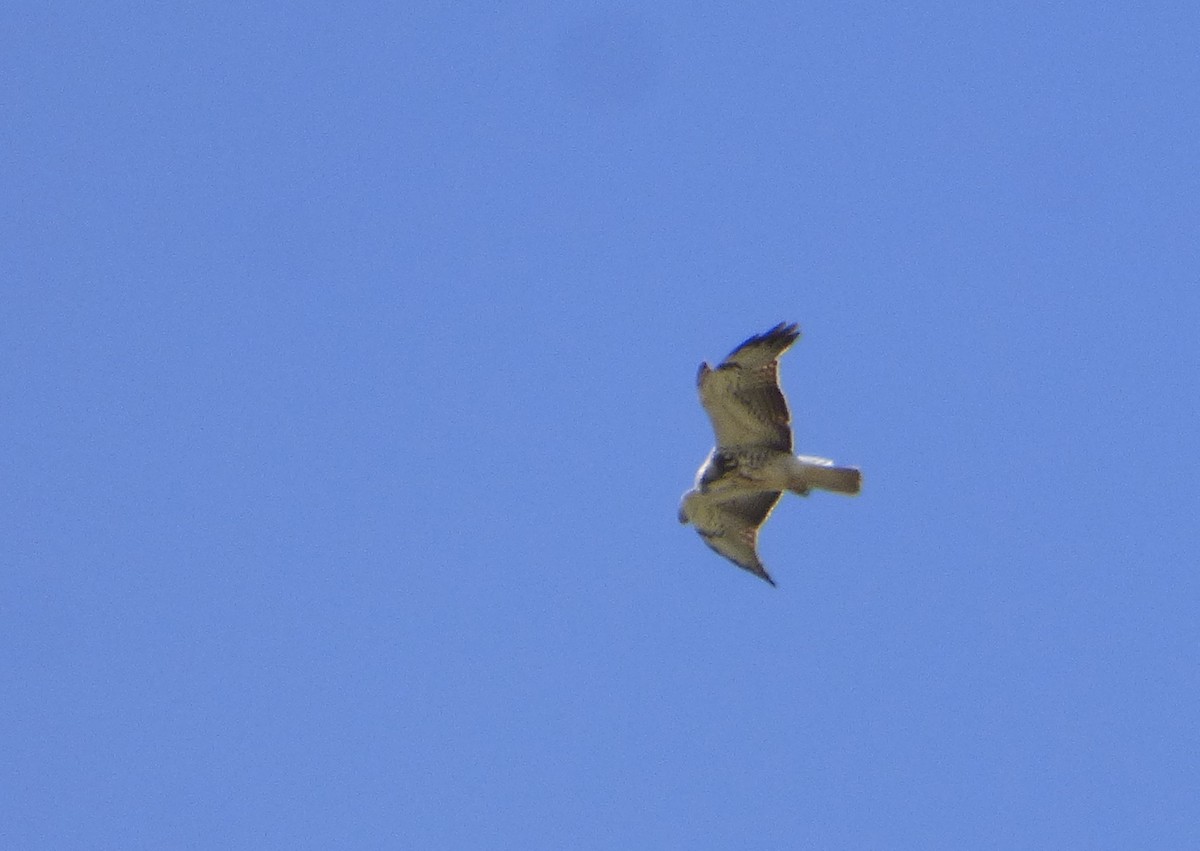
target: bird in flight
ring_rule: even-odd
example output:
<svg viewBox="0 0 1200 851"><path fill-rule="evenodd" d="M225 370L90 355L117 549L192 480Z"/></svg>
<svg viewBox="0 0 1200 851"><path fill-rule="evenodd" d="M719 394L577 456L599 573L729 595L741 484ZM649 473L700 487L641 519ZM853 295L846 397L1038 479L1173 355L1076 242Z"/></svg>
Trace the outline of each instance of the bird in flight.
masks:
<svg viewBox="0 0 1200 851"><path fill-rule="evenodd" d="M834 461L814 456L794 455L790 412L778 378L778 360L800 336L798 325L781 323L765 333L751 337L735 349L715 369L702 362L698 376L699 397L713 425L717 443L698 470L693 488L684 494L679 509L679 522L693 525L707 545L742 568L775 585L758 556L757 533L786 490L806 497L813 488L856 496L861 489L861 472L856 468L834 466Z"/></svg>

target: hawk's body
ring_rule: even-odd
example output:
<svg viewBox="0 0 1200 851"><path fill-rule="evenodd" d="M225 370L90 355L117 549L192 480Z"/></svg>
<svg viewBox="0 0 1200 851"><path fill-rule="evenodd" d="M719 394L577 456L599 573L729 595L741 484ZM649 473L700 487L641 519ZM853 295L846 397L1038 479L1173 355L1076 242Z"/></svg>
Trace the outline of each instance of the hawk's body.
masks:
<svg viewBox="0 0 1200 851"><path fill-rule="evenodd" d="M861 488L861 473L855 468L836 467L828 459L794 455L789 408L778 381L778 358L800 337L797 325L780 324L766 333L748 339L714 369L702 363L698 377L701 402L711 419L716 436L716 445L698 471L694 487L684 495L678 516L682 523L692 523L709 546L743 568L774 584L757 555L757 532L786 490L805 496L814 488L855 495Z"/></svg>

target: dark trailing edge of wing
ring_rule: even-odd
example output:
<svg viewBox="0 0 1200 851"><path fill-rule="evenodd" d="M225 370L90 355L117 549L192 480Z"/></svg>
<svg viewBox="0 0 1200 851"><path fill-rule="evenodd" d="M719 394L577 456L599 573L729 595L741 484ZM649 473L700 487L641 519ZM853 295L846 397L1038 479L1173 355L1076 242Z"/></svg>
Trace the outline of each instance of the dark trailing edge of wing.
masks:
<svg viewBox="0 0 1200 851"><path fill-rule="evenodd" d="M761 491L722 502L722 506L729 512L738 516L755 529L761 527L781 498L783 492L775 491Z"/></svg>
<svg viewBox="0 0 1200 851"><path fill-rule="evenodd" d="M759 561L747 563L734 557L729 553L721 550L716 544L714 539L718 539L724 536L724 533L716 533L697 528L697 531L704 542L716 553L742 569L768 582L771 586L776 587L776 583Z"/></svg>

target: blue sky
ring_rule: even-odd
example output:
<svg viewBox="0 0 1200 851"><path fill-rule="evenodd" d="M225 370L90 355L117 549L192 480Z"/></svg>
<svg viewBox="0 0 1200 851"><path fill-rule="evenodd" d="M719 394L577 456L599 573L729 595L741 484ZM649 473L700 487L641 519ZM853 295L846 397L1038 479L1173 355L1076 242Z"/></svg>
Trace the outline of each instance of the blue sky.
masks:
<svg viewBox="0 0 1200 851"><path fill-rule="evenodd" d="M9 5L0 16L0 272L5 283L1 379L0 706L0 844L14 848L1181 848L1200 844L1200 550L1197 546L1200 275L1200 17L1192 4L524 4L202 4L50 3ZM783 364L800 450L864 468L863 496L785 499L760 540L777 590L720 560L674 513L712 439L692 385L697 365L782 320L805 331Z"/></svg>

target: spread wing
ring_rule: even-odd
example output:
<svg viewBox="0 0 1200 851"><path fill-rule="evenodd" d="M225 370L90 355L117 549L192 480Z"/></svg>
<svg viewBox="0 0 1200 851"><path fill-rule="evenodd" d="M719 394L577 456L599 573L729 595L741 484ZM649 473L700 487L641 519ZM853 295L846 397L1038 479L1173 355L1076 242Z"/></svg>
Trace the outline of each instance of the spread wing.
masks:
<svg viewBox="0 0 1200 851"><path fill-rule="evenodd" d="M788 452L792 452L792 435L789 408L778 381L778 359L800 336L797 325L781 323L765 333L752 337L740 345L714 370L706 364L701 365L698 380L701 401L712 422L718 446L758 446Z"/></svg>
<svg viewBox="0 0 1200 851"><path fill-rule="evenodd" d="M781 492L752 492L731 497L720 498L711 496L693 518L694 526L708 546L740 567L758 576L774 586L775 582L767 572L757 553L757 532L780 499Z"/></svg>

